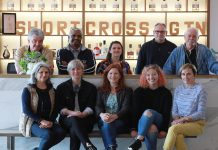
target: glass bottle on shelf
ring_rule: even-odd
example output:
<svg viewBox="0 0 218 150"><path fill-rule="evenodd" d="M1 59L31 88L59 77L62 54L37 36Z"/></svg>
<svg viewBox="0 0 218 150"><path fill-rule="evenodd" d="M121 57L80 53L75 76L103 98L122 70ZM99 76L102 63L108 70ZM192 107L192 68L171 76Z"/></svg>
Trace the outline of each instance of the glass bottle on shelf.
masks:
<svg viewBox="0 0 218 150"><path fill-rule="evenodd" d="M168 7L168 5L166 1L167 0L163 0L161 4L161 10L163 11L167 11Z"/></svg>
<svg viewBox="0 0 218 150"><path fill-rule="evenodd" d="M131 3L131 11L138 11L138 2L136 0L132 0Z"/></svg>
<svg viewBox="0 0 218 150"><path fill-rule="evenodd" d="M119 11L119 2L116 0L114 0L114 1L112 5L113 11Z"/></svg>
<svg viewBox="0 0 218 150"><path fill-rule="evenodd" d="M45 4L44 0L40 0L38 4L38 8L39 10L44 11L45 9Z"/></svg>
<svg viewBox="0 0 218 150"><path fill-rule="evenodd" d="M54 11L58 10L58 0L52 0L51 5L51 10Z"/></svg>
<svg viewBox="0 0 218 150"><path fill-rule="evenodd" d="M136 55L138 58L139 53L141 49L141 44L138 44L138 46L136 50Z"/></svg>
<svg viewBox="0 0 218 150"><path fill-rule="evenodd" d="M199 9L199 4L198 0L194 0L192 4L192 10L194 11L198 11Z"/></svg>
<svg viewBox="0 0 218 150"><path fill-rule="evenodd" d="M103 45L102 46L101 53L105 58L108 52L108 48L106 44L106 40L103 40Z"/></svg>
<svg viewBox="0 0 218 150"><path fill-rule="evenodd" d="M95 11L96 9L96 4L94 0L91 0L91 4L90 2L89 7L91 11Z"/></svg>
<svg viewBox="0 0 218 150"><path fill-rule="evenodd" d="M29 0L27 4L27 5L28 10L32 10L30 11L34 10L35 5L33 0Z"/></svg>
<svg viewBox="0 0 218 150"><path fill-rule="evenodd" d="M8 0L7 3L7 10L13 11L14 9L14 1L12 0Z"/></svg>
<svg viewBox="0 0 218 150"><path fill-rule="evenodd" d="M70 9L74 11L76 10L76 4L75 0L70 0L69 5L69 9Z"/></svg>
<svg viewBox="0 0 218 150"><path fill-rule="evenodd" d="M105 11L107 6L106 2L104 1L106 0L102 0L100 3L100 9L101 11Z"/></svg>
<svg viewBox="0 0 218 150"><path fill-rule="evenodd" d="M155 11L156 7L156 6L153 0L150 0L148 5L149 7L150 12L151 11Z"/></svg>
<svg viewBox="0 0 218 150"><path fill-rule="evenodd" d="M3 56L4 59L9 59L10 57L10 53L7 47L8 47L8 45L3 47L6 49L4 49Z"/></svg>
<svg viewBox="0 0 218 150"><path fill-rule="evenodd" d="M127 58L130 59L134 59L134 52L132 48L132 44L129 44L129 49L127 51Z"/></svg>
<svg viewBox="0 0 218 150"><path fill-rule="evenodd" d="M181 0L177 0L175 4L175 10L177 11L181 11L182 5L180 1Z"/></svg>
<svg viewBox="0 0 218 150"><path fill-rule="evenodd" d="M96 45L94 48L94 52L95 56L100 56L101 52L101 49L99 47L97 42Z"/></svg>

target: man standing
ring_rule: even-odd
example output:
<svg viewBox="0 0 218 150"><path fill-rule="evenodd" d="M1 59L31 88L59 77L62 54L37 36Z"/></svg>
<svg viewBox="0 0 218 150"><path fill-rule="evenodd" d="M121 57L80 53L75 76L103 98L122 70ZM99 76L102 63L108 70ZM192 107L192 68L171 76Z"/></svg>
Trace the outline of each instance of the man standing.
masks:
<svg viewBox="0 0 218 150"><path fill-rule="evenodd" d="M53 74L54 65L53 62L53 52L43 45L44 38L44 34L42 30L37 28L32 28L28 34L28 45L23 46L18 49L15 53L15 67L18 75L19 74L30 74L35 64L40 61L43 61L48 64Z"/></svg>
<svg viewBox="0 0 218 150"><path fill-rule="evenodd" d="M76 28L71 28L68 36L68 40L69 44L65 47L61 49L58 50L57 55L56 61L58 69L58 73L61 74L68 74L67 70L67 66L70 61L76 59L78 59L83 63L84 67L84 73L87 74L94 74L95 70L95 66L96 62L93 54L91 50L89 49L88 49L81 44L82 36L82 32L80 29Z"/></svg>
<svg viewBox="0 0 218 150"><path fill-rule="evenodd" d="M143 44L138 57L136 69L135 73L137 74L141 74L141 72L144 67L145 66L151 64L156 64L163 68L163 66L170 54L176 46L175 44L167 40L166 37L167 33L166 26L164 23L157 23L154 28L153 35L154 33L154 39Z"/></svg>
<svg viewBox="0 0 218 150"><path fill-rule="evenodd" d="M197 43L199 36L198 30L195 28L188 28L184 35L185 42L186 43L174 49L173 51L166 62L163 68L164 72L167 74L179 74L179 68L184 64L189 63L194 65L197 69L197 74L202 74L207 75L211 72L215 74L218 74L218 63L209 48L204 45Z"/></svg>

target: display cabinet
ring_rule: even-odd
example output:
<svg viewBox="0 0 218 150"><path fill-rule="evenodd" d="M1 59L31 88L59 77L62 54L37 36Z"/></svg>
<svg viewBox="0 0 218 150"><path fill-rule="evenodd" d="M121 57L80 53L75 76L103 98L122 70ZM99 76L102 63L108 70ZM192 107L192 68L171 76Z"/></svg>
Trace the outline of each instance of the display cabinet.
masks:
<svg viewBox="0 0 218 150"><path fill-rule="evenodd" d="M153 27L158 22L166 23L167 27L167 39L173 42L177 45L183 44L184 42L183 34L188 27L195 27L199 29L200 37L198 42L208 45L209 9L209 0L1 0L0 4L1 16L2 19L2 13L16 13L16 35L9 35L0 33L0 73L6 73L6 69L7 63L13 61L13 54L16 49L22 45L27 44L27 34L31 27L37 27L42 29L46 35L45 37L44 44L54 51L67 45L68 40L67 35L71 26L75 26L83 30L83 44L93 50L93 52L98 62L105 58L108 51L109 46L112 41L117 40L123 44L124 50L124 59L129 62L133 71L135 68L139 50L142 44L147 41L153 39ZM5 50L6 45L11 57L4 59L3 54ZM1 32L3 27L1 22Z"/></svg>

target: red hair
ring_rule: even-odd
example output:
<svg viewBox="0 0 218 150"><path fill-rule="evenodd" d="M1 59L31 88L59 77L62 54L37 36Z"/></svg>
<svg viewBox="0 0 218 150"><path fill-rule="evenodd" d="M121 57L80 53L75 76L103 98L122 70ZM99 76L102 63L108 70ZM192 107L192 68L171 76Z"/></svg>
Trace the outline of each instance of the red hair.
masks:
<svg viewBox="0 0 218 150"><path fill-rule="evenodd" d="M117 63L112 63L114 64L110 64L104 71L103 76L103 83L101 87L99 88L103 91L106 92L110 92L111 90L111 86L109 81L107 77L110 70L114 68L116 68L118 71L120 75L120 78L118 82L118 87L116 87L116 92L121 90L121 89L125 88L124 77L123 71L121 65Z"/></svg>
<svg viewBox="0 0 218 150"><path fill-rule="evenodd" d="M140 87L145 88L149 87L149 85L146 79L146 75L148 71L148 70L152 69L156 71L158 74L158 78L159 76L158 81L158 87L165 86L167 81L166 80L165 76L162 70L159 66L155 64L150 64L152 65L149 65L143 68L141 75L140 74L139 85Z"/></svg>

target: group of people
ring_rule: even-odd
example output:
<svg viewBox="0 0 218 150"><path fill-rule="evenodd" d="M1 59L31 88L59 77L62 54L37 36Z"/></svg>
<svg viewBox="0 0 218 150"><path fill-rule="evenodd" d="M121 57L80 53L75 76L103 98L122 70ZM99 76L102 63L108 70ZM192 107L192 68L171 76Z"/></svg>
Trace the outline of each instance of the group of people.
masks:
<svg viewBox="0 0 218 150"><path fill-rule="evenodd" d="M173 43L166 39L167 31L167 26L163 23L157 23L154 27L153 33L155 38L150 41L145 42L142 46L138 56L135 74L141 74L143 68L147 65L152 64L156 64L160 66L163 70L165 74L179 74L179 70L181 66L187 63L193 64L197 69L197 74L202 74L206 75L211 73L218 74L218 63L215 57L212 53L209 48L204 45L198 43L199 34L197 28L188 28L184 35L185 43L178 47ZM80 28L70 28L70 30L68 37L68 45L65 47L58 50L56 58L56 63L58 70L58 74L67 74L67 67L68 63L72 60L77 59L81 60L84 66L84 74L103 74L103 72L110 64L114 63L118 63L122 66L124 74L131 74L133 73L130 68L130 66L127 61L124 60L124 50L122 45L119 41L115 41L111 42L106 58L99 63L96 68L96 62L95 57L91 49L85 47L82 43L83 34ZM15 67L18 74L23 74L25 73L20 66L21 59L25 56L27 52L36 51L41 53L45 58L47 63L53 71L54 67L53 60L53 52L44 46L43 47L44 34L42 30L36 28L32 28L28 35L28 45L22 47L16 51L15 56Z"/></svg>
<svg viewBox="0 0 218 150"><path fill-rule="evenodd" d="M166 137L163 147L164 150L171 150L175 147L179 150L187 150L184 140L184 136L196 136L202 133L205 122L205 114L207 95L203 87L195 81L196 74L209 74L210 72L218 74L218 63L215 58L207 47L197 42L199 36L198 31L194 28L187 29L184 36L185 42L182 46L176 47L176 45L166 39L167 32L165 23L157 23L154 28L154 39L143 44L139 54L135 73L140 74L139 81L139 87L134 90L125 85L125 74L132 74L129 64L123 59L124 51L122 44L118 41L113 41L110 45L106 59L99 63L95 69L96 63L95 58L91 50L82 45L82 31L77 28L71 28L68 37L68 45L58 51L56 61L59 74L70 74L70 79L62 83L55 89L51 83L50 78L54 70L53 57L53 53L43 46L44 34L40 29L34 28L28 33L28 41L29 45L21 48L15 53L15 64L18 75L25 73L20 66L20 60L29 52L36 51L45 57L45 61L36 63L31 71L30 82L23 90L22 95L22 113L19 126L20 130L24 136L36 136L41 138L38 150L47 150L64 139L67 132L70 136L70 150L79 150L81 143L86 150L97 150L96 146L91 142L88 136L96 122L102 135L104 146L106 150L116 150L118 146L116 140L116 136L120 133L125 133L129 132L136 140L127 148L130 150L138 150L144 141L147 150L156 150L157 143L157 139ZM165 74L178 74L184 83L176 88L173 97L170 90L166 88L166 82ZM102 85L98 88L83 79L83 74L95 74L102 74ZM56 119L59 114L58 121Z"/></svg>
<svg viewBox="0 0 218 150"><path fill-rule="evenodd" d="M35 65L32 71L29 84L23 89L22 96L22 113L19 127L24 136L36 136L41 138L39 146L33 150L47 150L64 139L67 132L70 136L70 150L79 150L81 143L86 150L96 150L97 148L89 139L88 134L91 132L96 121L101 132L105 150L116 150L117 146L116 137L119 133L130 133L136 140L127 148L130 150L138 150L144 142L148 150L156 150L157 143L157 139L166 137L164 145L164 150L173 150L174 146L179 150L183 150L187 149L184 140L184 136L196 136L202 133L205 122L205 112L207 95L203 87L194 81L198 70L191 64L186 64L181 67L179 71L183 84L177 87L174 93L174 101L172 97L170 90L166 88L166 81L165 76L161 68L157 65L149 65L143 68L142 72L139 79L139 87L133 90L125 85L125 76L121 65L116 63L110 64L103 73L102 84L98 89L93 84L88 82L83 79L85 69L83 64L80 60L76 59L68 62L67 69L70 79L58 85L55 90L52 84L50 78L52 72L50 66L43 62L40 62ZM58 122L56 119L59 113ZM171 112L173 119L171 122Z"/></svg>

